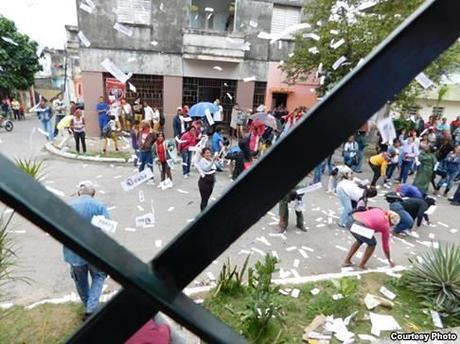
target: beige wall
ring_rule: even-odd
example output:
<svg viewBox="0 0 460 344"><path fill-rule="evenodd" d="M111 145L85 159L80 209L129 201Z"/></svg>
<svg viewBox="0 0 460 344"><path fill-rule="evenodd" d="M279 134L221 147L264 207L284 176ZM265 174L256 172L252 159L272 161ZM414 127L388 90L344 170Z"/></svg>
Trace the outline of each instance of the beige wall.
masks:
<svg viewBox="0 0 460 344"><path fill-rule="evenodd" d="M82 72L82 81L84 89L84 97L85 111L84 111L87 134L90 136L99 137L99 128L98 119L96 111L96 105L98 101L100 96L104 94L103 75L99 72Z"/></svg>
<svg viewBox="0 0 460 344"><path fill-rule="evenodd" d="M165 132L165 136L168 138L172 137L173 133L172 128L172 121L175 114L178 106L182 106L182 101L183 81L182 77L170 76L163 76L163 109L166 121L164 130Z"/></svg>
<svg viewBox="0 0 460 344"><path fill-rule="evenodd" d="M460 116L460 101L441 101L439 106L445 108L444 113L444 117L447 117L448 121L449 122L453 120L458 116ZM432 110L436 103L436 101L432 100L417 100L417 103L420 107L421 105L420 114L426 121L431 114L432 114Z"/></svg>
<svg viewBox="0 0 460 344"><path fill-rule="evenodd" d="M253 102L255 83L254 81L250 82L246 82L239 80L237 83L237 85L236 102L240 105L241 108L246 109L251 109L252 111L253 106ZM258 104L254 104L255 107Z"/></svg>

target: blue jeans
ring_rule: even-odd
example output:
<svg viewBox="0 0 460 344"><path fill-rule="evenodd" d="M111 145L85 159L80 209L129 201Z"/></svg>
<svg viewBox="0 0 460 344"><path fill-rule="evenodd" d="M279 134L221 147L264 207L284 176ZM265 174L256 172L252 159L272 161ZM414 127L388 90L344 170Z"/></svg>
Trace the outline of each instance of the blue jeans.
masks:
<svg viewBox="0 0 460 344"><path fill-rule="evenodd" d="M107 116L105 115L98 115L98 120L100 131L100 136L102 139L103 135L103 129L107 123Z"/></svg>
<svg viewBox="0 0 460 344"><path fill-rule="evenodd" d="M413 163L413 161L411 160L405 161L407 160L403 160L401 167L400 179L401 183L406 183L408 177L412 167Z"/></svg>
<svg viewBox="0 0 460 344"><path fill-rule="evenodd" d="M325 160L315 167L314 172L313 183L315 184L321 182L321 176L325 168L326 164L326 160Z"/></svg>
<svg viewBox="0 0 460 344"><path fill-rule="evenodd" d="M405 230L411 230L414 224L414 220L410 214L405 210L404 209L400 203L396 202L390 204L390 210L395 211L400 217L400 222L394 227L394 231L395 233L399 233Z"/></svg>
<svg viewBox="0 0 460 344"><path fill-rule="evenodd" d="M437 187L438 191L441 188L444 183L446 183L445 193L447 193L450 189L452 186L453 182L459 173L459 171L458 170L452 171L447 170L447 173L445 177L444 177L438 182Z"/></svg>
<svg viewBox="0 0 460 344"><path fill-rule="evenodd" d="M52 121L50 120L44 121L46 120L41 120L42 126L43 126L43 130L48 134L48 140L53 140L54 136L54 129L52 126Z"/></svg>
<svg viewBox="0 0 460 344"><path fill-rule="evenodd" d="M187 150L186 150L181 153L182 159L183 176L184 175L188 175L190 173L191 163L192 152Z"/></svg>
<svg viewBox="0 0 460 344"><path fill-rule="evenodd" d="M352 212L352 203L350 197L344 192L343 188L339 185L337 188L336 192L342 207L342 208L339 220L339 225L344 226L346 226L347 223L351 212Z"/></svg>
<svg viewBox="0 0 460 344"><path fill-rule="evenodd" d="M394 171L398 165L398 163L391 163L389 164L388 164L386 176L387 179L391 179L393 175Z"/></svg>
<svg viewBox="0 0 460 344"><path fill-rule="evenodd" d="M71 276L75 283L76 288L81 300L85 307L85 312L90 314L95 312L99 305L99 299L101 295L104 282L107 276L106 273L101 271L90 265L87 264L79 266L71 266ZM88 272L91 277L91 285L89 285Z"/></svg>
<svg viewBox="0 0 460 344"><path fill-rule="evenodd" d="M152 152L150 151L140 151L139 153L140 159L139 172L143 171L146 165L153 171L153 161Z"/></svg>

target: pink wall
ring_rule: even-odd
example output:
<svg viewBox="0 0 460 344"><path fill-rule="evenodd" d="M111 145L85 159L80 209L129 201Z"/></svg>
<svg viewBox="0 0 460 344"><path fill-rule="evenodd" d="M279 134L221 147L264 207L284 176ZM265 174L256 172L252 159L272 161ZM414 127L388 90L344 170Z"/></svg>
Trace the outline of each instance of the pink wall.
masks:
<svg viewBox="0 0 460 344"><path fill-rule="evenodd" d="M172 125L172 121L174 116L175 116L177 107L182 106L183 81L182 77L164 76L163 79L163 109L166 121L164 129L166 138L173 137Z"/></svg>
<svg viewBox="0 0 460 344"><path fill-rule="evenodd" d="M100 96L104 95L103 74L99 72L82 72L82 82L84 89L84 97L85 109L84 113L87 132L89 136L99 137L99 128L98 119L96 111L96 105L98 102Z"/></svg>
<svg viewBox="0 0 460 344"><path fill-rule="evenodd" d="M284 73L278 68L279 64L278 62L270 62L269 67L267 81L267 89L265 101L267 108L271 109L272 105L272 93L286 93L288 94L286 106L290 112L299 106L304 106L311 107L317 100L316 94L310 90L318 86L318 81L313 77L304 82L299 82L294 85L289 85L283 81L287 78Z"/></svg>
<svg viewBox="0 0 460 344"><path fill-rule="evenodd" d="M237 88L236 101L242 109L252 109L253 107L253 99L254 95L255 83L254 81L250 82L246 82L239 80L238 80L237 84Z"/></svg>

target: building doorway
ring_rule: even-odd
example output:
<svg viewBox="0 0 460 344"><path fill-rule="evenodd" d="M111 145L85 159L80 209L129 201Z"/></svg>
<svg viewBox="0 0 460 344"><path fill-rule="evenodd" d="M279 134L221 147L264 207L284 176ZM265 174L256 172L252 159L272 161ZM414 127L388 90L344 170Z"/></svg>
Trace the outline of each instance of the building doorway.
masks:
<svg viewBox="0 0 460 344"><path fill-rule="evenodd" d="M281 106L287 107L287 100L288 94L286 93L272 93L272 108L278 107Z"/></svg>
<svg viewBox="0 0 460 344"><path fill-rule="evenodd" d="M183 77L183 104L186 105L191 106L199 102L213 102L217 99L219 99L224 111L223 116L223 121L225 124L229 124L232 110L236 96L237 82L234 80L200 78L195 78Z"/></svg>

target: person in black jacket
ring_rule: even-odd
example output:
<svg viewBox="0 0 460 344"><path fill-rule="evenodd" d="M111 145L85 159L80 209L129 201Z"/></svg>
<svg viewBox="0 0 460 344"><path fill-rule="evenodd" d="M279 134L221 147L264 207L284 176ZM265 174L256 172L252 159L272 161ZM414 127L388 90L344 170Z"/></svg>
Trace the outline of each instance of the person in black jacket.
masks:
<svg viewBox="0 0 460 344"><path fill-rule="evenodd" d="M403 208L406 212L410 214L417 226L419 228L424 218L429 224L429 218L427 214L425 214L426 210L432 205L435 205L435 200L429 196L424 199L416 198L410 198L404 199L392 193L388 193L386 196L386 200L390 203L396 202L400 203Z"/></svg>

